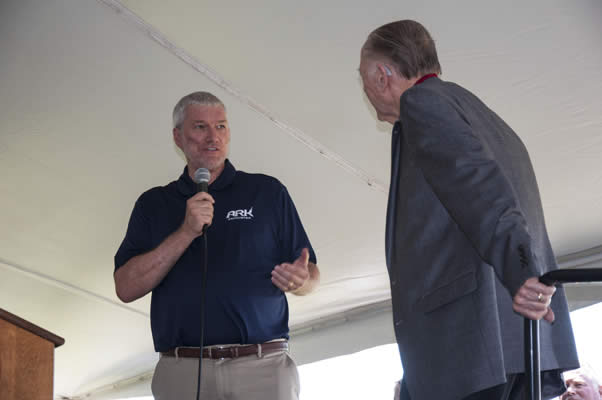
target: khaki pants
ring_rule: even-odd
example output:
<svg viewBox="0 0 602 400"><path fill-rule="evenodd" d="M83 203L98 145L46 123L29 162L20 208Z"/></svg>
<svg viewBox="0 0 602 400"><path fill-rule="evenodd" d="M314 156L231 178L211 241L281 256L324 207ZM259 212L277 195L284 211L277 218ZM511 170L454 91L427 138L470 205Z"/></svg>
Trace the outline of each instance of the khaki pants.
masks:
<svg viewBox="0 0 602 400"><path fill-rule="evenodd" d="M202 368L201 390L200 399L211 400L298 400L299 392L299 378L295 363L286 351L278 351L260 356L253 355L232 359L225 359L215 360L204 358ZM161 356L155 370L152 382L152 393L156 400L195 400L196 396L198 369L198 359L190 358Z"/></svg>

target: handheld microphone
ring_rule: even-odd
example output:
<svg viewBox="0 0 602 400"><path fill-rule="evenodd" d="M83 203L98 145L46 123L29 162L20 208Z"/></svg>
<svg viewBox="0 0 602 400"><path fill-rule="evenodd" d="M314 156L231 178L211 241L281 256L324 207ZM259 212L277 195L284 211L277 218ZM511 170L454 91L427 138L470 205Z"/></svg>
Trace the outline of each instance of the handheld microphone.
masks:
<svg viewBox="0 0 602 400"><path fill-rule="evenodd" d="M208 192L208 186L210 178L210 171L206 168L198 168L194 173L193 180L197 185L197 193L202 192ZM203 235L204 235L209 225L204 225L202 231Z"/></svg>
<svg viewBox="0 0 602 400"><path fill-rule="evenodd" d="M197 184L197 193L200 192L208 192L208 186L210 178L210 173L208 169L206 168L198 168L194 173L193 181Z"/></svg>

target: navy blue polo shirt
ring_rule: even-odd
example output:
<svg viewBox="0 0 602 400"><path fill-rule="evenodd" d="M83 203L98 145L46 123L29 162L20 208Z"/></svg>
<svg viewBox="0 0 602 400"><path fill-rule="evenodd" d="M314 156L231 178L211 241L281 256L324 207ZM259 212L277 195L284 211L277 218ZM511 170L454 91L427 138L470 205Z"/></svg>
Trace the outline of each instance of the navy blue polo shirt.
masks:
<svg viewBox="0 0 602 400"><path fill-rule="evenodd" d="M295 261L305 246L310 249L310 261L316 263L315 255L292 200L284 186L275 178L260 174L250 174L236 170L227 159L223 172L208 188L215 201L213 222L207 232L208 258L204 345L232 343L260 343L279 338L288 338L288 304L285 294L271 282L271 272L278 263ZM202 241L201 237L195 239L159 285L152 291L151 310L151 327L156 351L164 351L179 346L198 346L200 335L200 302ZM119 268L131 258L154 249L170 234L179 228L184 219L187 200L196 193L196 186L185 169L180 178L166 186L153 188L141 195L136 203L130 219L126 235L115 256L115 269Z"/></svg>

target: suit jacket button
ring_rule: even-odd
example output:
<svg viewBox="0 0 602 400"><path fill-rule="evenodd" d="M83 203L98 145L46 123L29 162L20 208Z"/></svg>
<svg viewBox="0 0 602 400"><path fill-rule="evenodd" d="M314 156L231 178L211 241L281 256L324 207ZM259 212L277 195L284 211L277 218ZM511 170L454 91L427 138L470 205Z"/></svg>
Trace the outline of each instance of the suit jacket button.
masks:
<svg viewBox="0 0 602 400"><path fill-rule="evenodd" d="M403 322L403 320L399 320L395 321L395 326L400 326Z"/></svg>
<svg viewBox="0 0 602 400"><path fill-rule="evenodd" d="M396 284L396 280L392 280L391 282L391 286L395 286Z"/></svg>

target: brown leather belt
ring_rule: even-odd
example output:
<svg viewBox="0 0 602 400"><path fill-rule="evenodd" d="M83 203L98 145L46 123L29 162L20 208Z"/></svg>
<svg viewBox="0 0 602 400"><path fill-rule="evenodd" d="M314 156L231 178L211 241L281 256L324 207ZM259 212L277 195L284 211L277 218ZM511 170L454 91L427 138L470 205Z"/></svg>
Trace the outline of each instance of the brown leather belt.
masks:
<svg viewBox="0 0 602 400"><path fill-rule="evenodd" d="M217 359L234 358L242 357L252 355L256 355L260 357L264 354L271 353L278 351L284 351L288 350L288 342L284 341L278 341L274 342L269 342L261 344L238 345L216 346L203 347L203 358ZM165 352L160 353L164 356L192 358L199 358L199 347L178 347Z"/></svg>

